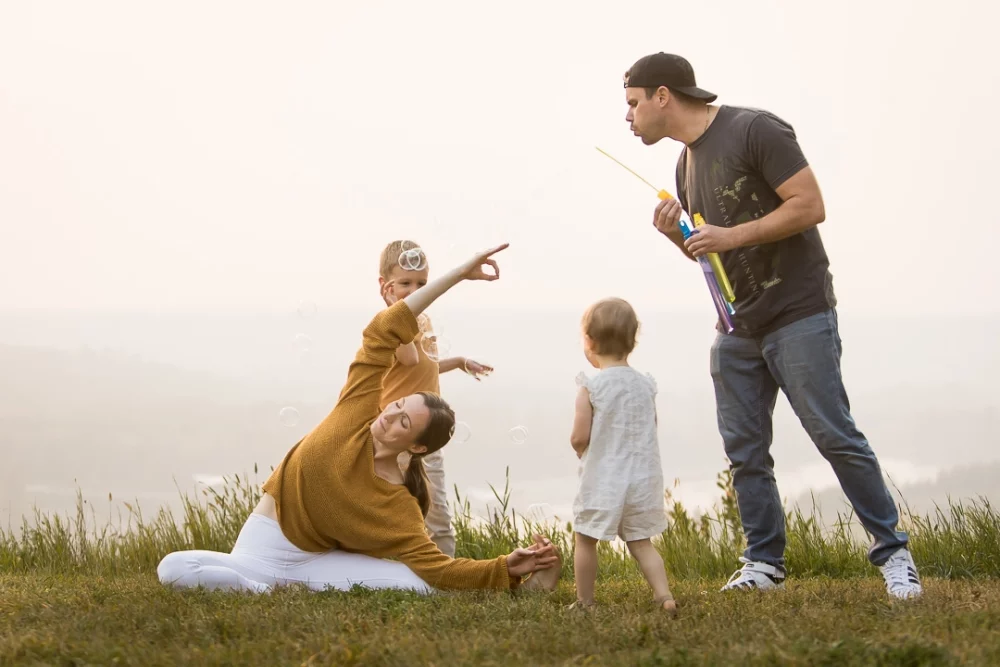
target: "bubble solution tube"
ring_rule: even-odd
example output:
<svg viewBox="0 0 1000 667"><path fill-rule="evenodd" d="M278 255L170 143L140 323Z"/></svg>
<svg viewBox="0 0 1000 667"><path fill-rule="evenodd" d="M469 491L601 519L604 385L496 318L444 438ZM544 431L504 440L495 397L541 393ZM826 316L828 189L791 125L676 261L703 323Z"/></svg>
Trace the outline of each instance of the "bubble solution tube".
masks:
<svg viewBox="0 0 1000 667"><path fill-rule="evenodd" d="M706 255L701 255L697 260L702 269L704 276L724 330L728 334L733 332L732 316L735 312L732 305L723 295L718 275L713 269L712 263ZM678 225L686 241L697 231L686 214L683 210ZM720 273L724 278L725 274L720 263Z"/></svg>

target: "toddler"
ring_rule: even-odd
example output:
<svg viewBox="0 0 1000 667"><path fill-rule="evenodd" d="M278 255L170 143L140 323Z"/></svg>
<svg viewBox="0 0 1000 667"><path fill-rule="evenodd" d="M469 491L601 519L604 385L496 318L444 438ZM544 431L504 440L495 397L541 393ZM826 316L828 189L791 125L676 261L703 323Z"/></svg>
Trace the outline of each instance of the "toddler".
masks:
<svg viewBox="0 0 1000 667"><path fill-rule="evenodd" d="M635 344L639 326L636 314L629 303L619 298L608 298L593 304L582 317L584 355L599 372L589 380L582 372L576 378L579 389L570 443L581 460L579 490L574 503L575 559L576 608L586 609L595 606L594 591L597 572L597 546L599 541L612 541L617 534L624 541L653 591L656 605L672 615L676 614L676 604L670 591L663 560L649 539L667 529L664 505L664 484L658 443L655 399L657 386L651 375L637 371L627 363Z"/></svg>

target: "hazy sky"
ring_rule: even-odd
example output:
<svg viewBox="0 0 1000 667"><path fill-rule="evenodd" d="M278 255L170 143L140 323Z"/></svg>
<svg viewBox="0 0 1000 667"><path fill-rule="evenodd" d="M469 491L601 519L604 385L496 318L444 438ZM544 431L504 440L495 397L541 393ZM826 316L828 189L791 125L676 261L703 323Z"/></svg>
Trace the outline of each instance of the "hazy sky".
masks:
<svg viewBox="0 0 1000 667"><path fill-rule="evenodd" d="M510 240L497 285L463 287L452 298L465 303L576 308L607 294L624 295L640 307L704 308L707 299L700 273L650 227L655 194L594 150L599 145L671 191L678 143L645 147L627 130L621 74L638 57L660 49L690 58L700 85L720 95L720 103L765 107L793 123L826 197L828 220L822 228L843 309L873 311L889 302L918 315L1000 309L981 285L997 282L996 156L1000 148L994 9L982 2L849 1L830 6L783 0L670 3L637 1L587 12L579 2L432 2L58 2L2 0L0 10L0 308L285 309L304 297L325 306L373 304L377 253L387 240L411 236L428 249L434 271L477 247Z"/></svg>

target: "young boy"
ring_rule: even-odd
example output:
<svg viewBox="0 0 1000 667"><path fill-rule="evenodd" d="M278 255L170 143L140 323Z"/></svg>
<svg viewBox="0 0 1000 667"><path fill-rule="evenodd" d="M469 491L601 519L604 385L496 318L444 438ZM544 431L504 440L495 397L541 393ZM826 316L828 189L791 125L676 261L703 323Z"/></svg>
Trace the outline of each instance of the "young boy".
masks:
<svg viewBox="0 0 1000 667"><path fill-rule="evenodd" d="M384 377L380 409L384 409L391 402L420 391L427 391L440 394L439 374L461 368L477 380L492 371L491 367L463 357L436 359L427 355L427 348L436 357L434 348L424 342L424 336L432 331L430 320L424 313L420 319L421 331L413 341L397 348L395 361ZM397 240L388 244L381 252L379 286L386 305L394 303L426 285L429 272L426 256L416 243L406 240ZM443 449L423 458L431 496L431 507L425 519L428 532L441 551L451 557L455 557L455 540L443 466Z"/></svg>

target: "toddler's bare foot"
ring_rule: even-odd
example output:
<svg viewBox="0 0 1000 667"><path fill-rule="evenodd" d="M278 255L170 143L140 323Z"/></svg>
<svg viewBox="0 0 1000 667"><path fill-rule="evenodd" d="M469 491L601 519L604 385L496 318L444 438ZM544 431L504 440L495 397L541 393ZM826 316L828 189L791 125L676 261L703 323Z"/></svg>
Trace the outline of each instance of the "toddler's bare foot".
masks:
<svg viewBox="0 0 1000 667"><path fill-rule="evenodd" d="M677 606L675 601L671 595L663 598L656 600L656 604L658 605L659 609L667 613L672 618L676 618L677 614Z"/></svg>

